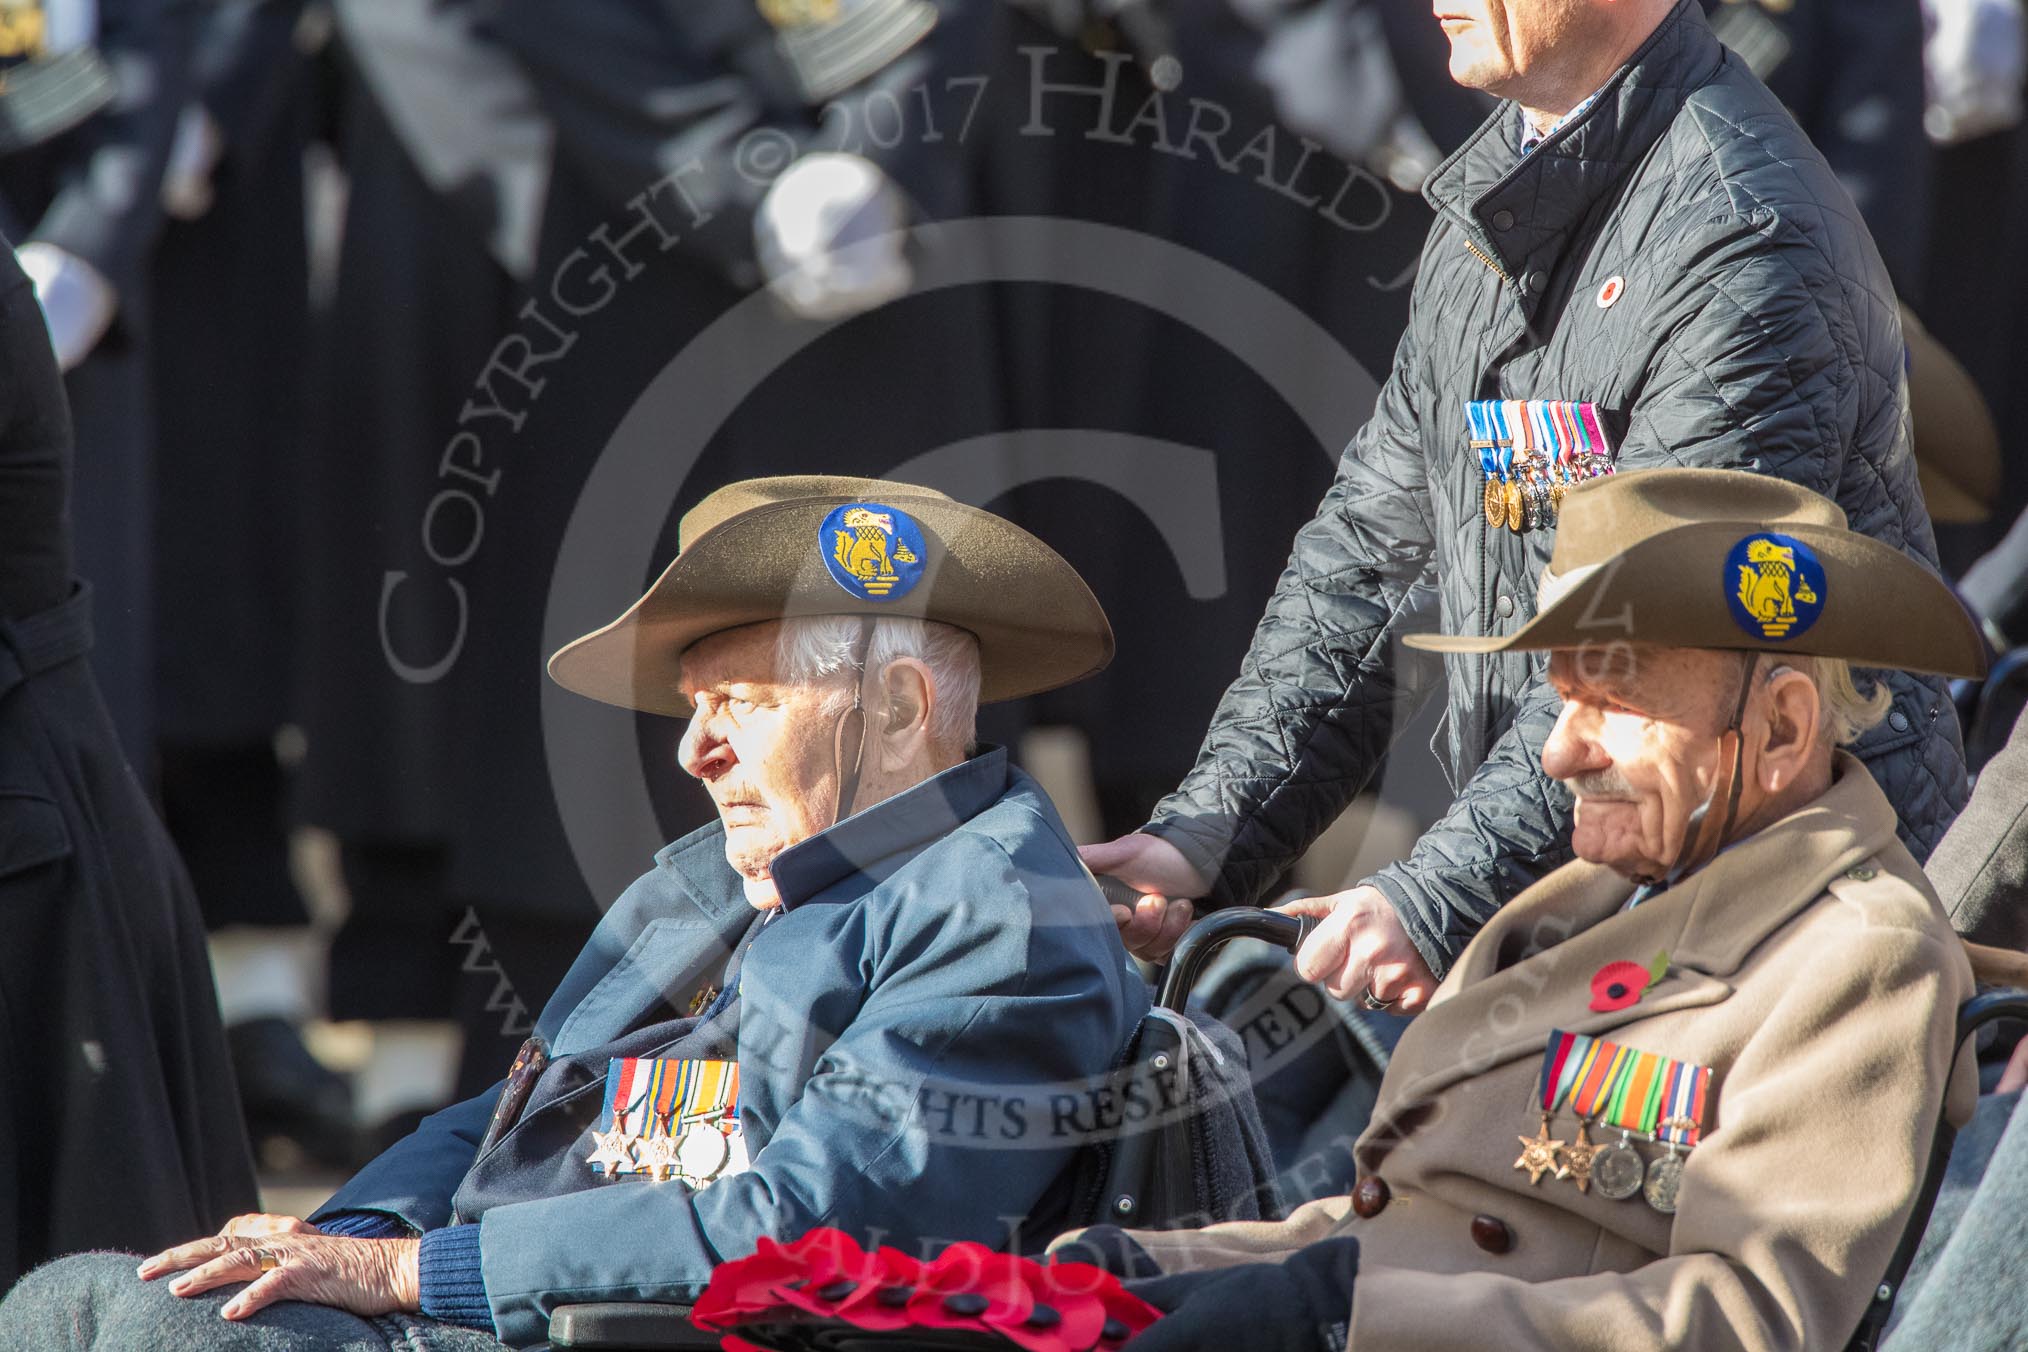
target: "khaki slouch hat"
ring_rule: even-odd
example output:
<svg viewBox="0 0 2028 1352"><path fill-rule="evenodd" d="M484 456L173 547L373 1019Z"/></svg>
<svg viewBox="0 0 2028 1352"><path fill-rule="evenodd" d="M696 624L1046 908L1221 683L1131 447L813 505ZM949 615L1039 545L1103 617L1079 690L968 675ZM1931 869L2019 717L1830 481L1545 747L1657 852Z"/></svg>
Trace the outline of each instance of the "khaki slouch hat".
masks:
<svg viewBox="0 0 2028 1352"><path fill-rule="evenodd" d="M1540 579L1537 614L1509 636L1415 635L1404 640L1415 647L1452 654L1580 648L1617 642L1692 648L1764 651L1845 659L1857 665L1973 677L1985 672L1985 647L1968 612L1936 574L1898 549L1849 529L1841 507L1820 495L1775 477L1733 470L1655 469L1610 475L1575 486L1564 499L1551 558Z"/></svg>
<svg viewBox="0 0 2028 1352"><path fill-rule="evenodd" d="M681 653L701 639L731 628L803 616L912 617L949 624L973 635L980 645L981 702L1011 699L1067 685L1104 669L1115 651L1111 627L1097 599L1071 566L1040 540L1011 522L925 487L843 476L788 476L740 481L714 491L680 520L677 557L637 602L615 620L561 648L549 661L549 675L565 688L611 705L683 717L693 711L678 679Z"/></svg>

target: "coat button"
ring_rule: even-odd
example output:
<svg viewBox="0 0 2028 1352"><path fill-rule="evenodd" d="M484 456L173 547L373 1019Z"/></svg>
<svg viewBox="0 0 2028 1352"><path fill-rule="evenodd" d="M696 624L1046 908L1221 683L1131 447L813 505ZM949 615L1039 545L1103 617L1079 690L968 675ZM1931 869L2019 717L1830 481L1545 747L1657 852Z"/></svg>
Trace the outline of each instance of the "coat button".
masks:
<svg viewBox="0 0 2028 1352"><path fill-rule="evenodd" d="M1498 596L1495 605L1496 612L1501 618L1511 617L1515 610L1515 604L1511 596L1503 594Z"/></svg>
<svg viewBox="0 0 2028 1352"><path fill-rule="evenodd" d="M1358 1182L1352 1193L1352 1210L1363 1219L1369 1219L1377 1215L1387 1207L1392 1196L1387 1184L1377 1176L1369 1175Z"/></svg>
<svg viewBox="0 0 2028 1352"><path fill-rule="evenodd" d="M1525 281L1526 289L1532 294L1539 296L1546 291L1548 283L1546 273L1539 271L1529 273Z"/></svg>
<svg viewBox="0 0 2028 1352"><path fill-rule="evenodd" d="M1889 726L1897 733L1909 731L1910 723L1905 714L1897 710L1890 713L1888 720Z"/></svg>
<svg viewBox="0 0 2028 1352"><path fill-rule="evenodd" d="M1500 1254L1508 1252L1513 1246L1513 1235L1508 1226L1497 1217L1481 1214L1475 1216L1470 1223L1470 1231L1474 1243L1487 1253Z"/></svg>
<svg viewBox="0 0 2028 1352"><path fill-rule="evenodd" d="M1515 223L1515 217L1510 210L1503 208L1496 211L1491 220L1496 230L1503 231L1511 230Z"/></svg>

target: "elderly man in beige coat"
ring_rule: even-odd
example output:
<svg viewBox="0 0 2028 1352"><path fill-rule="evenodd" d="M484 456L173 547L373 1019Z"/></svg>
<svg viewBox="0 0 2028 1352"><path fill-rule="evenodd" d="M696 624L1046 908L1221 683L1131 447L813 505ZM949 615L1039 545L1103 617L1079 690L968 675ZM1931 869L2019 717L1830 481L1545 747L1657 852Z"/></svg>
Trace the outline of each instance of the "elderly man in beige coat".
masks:
<svg viewBox="0 0 2028 1352"><path fill-rule="evenodd" d="M1412 639L1449 651L1544 650L1564 708L1540 755L1577 797L1573 862L1519 895L1479 934L1401 1042L1356 1155L1361 1176L1352 1195L1309 1204L1287 1221L1129 1236L1165 1273L1174 1312L1134 1343L1135 1352L1187 1347L1405 1349L1839 1349L1858 1325L1912 1208L1940 1103L1962 1122L1976 1093L1968 1064L1950 1074L1955 1010L1974 989L1965 954L1921 870L1896 838L1894 807L1842 744L1882 715L1885 699L1861 697L1847 663L1971 675L1984 664L1974 627L1938 579L1894 550L1850 532L1834 503L1781 481L1731 471L1658 470L1593 481L1569 491L1537 616L1507 636Z"/></svg>

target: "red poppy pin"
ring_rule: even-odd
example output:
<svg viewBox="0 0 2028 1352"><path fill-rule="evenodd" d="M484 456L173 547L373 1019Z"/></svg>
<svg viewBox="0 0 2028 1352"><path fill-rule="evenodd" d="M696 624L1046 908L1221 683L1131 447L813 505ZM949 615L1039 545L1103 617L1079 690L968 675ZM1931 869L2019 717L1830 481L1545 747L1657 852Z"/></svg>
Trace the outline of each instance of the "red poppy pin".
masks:
<svg viewBox="0 0 2028 1352"><path fill-rule="evenodd" d="M1639 1001L1647 988L1665 974L1668 966L1668 954L1660 951L1647 967L1625 960L1607 963L1592 976L1590 986L1592 997L1588 1008L1596 1012L1610 1012L1630 1007Z"/></svg>

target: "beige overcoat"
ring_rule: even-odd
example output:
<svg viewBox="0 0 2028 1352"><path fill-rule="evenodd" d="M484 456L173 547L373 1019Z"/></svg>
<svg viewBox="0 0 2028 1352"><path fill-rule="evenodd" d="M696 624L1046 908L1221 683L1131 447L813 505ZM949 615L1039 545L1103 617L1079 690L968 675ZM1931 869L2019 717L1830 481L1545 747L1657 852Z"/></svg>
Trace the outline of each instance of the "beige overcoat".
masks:
<svg viewBox="0 0 2028 1352"><path fill-rule="evenodd" d="M1510 1349L1840 1349L1856 1326L1911 1210L1942 1098L1957 1006L1974 991L1968 962L1925 877L1896 837L1894 810L1860 763L1840 752L1834 785L1812 804L1730 849L1695 876L1625 912L1631 883L1583 861L1555 871L1494 915L1401 1041L1356 1154L1361 1174L1384 1182L1389 1200L1366 1219L1343 1197L1314 1202L1281 1224L1245 1223L1134 1236L1170 1271L1261 1261L1334 1234L1357 1235L1362 1250L1351 1315L1350 1352ZM1618 1202L1545 1174L1537 1185L1512 1165L1541 1120L1533 1096L1546 1042L1553 1029L1581 1032L1715 1068L1707 1138L1688 1157L1673 1219L1636 1197ZM1664 950L1670 967L1635 1005L1611 1014L1590 1011L1592 975L1616 959L1645 964ZM1952 1118L1967 1118L1977 1089L1968 1058L1952 1082ZM1550 1134L1569 1142L1578 1123L1566 1107Z"/></svg>

